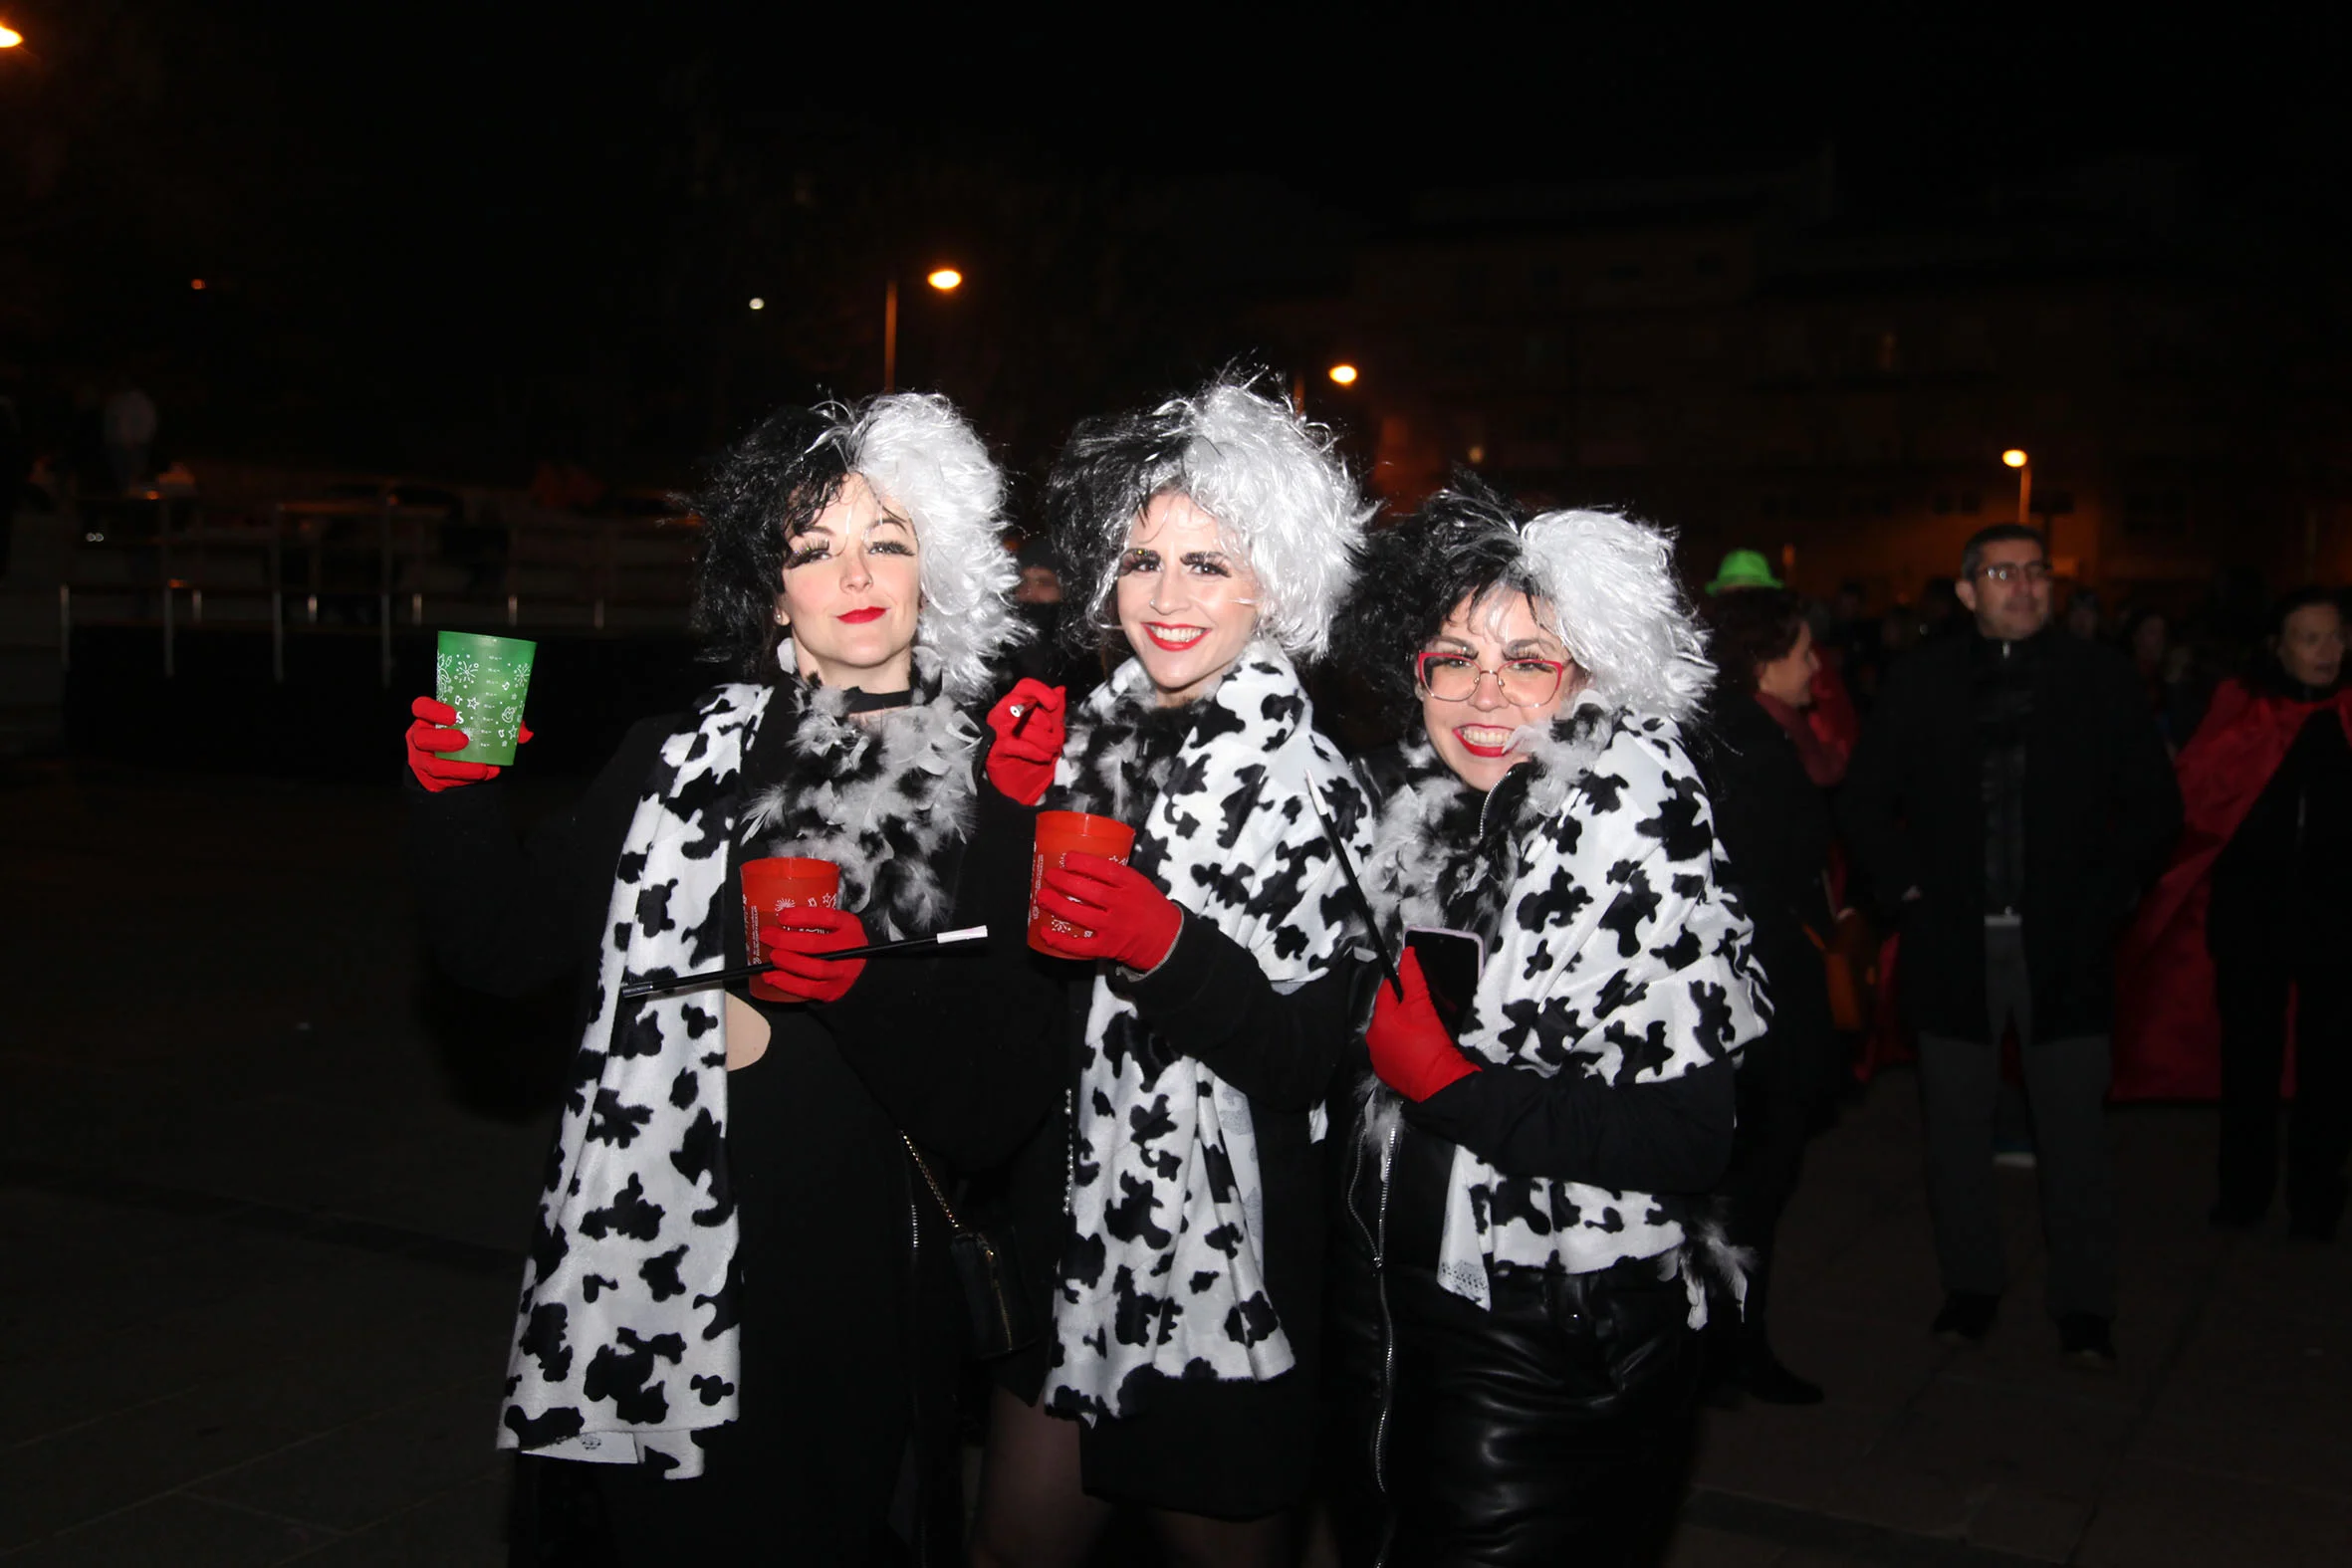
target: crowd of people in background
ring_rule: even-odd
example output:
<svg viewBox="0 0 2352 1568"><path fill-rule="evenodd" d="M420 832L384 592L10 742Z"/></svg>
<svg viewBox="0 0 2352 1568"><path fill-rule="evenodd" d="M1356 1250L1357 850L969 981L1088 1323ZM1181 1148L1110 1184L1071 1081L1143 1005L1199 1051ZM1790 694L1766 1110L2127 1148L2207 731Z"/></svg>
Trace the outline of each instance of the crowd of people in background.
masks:
<svg viewBox="0 0 2352 1568"><path fill-rule="evenodd" d="M2141 603L2111 614L2093 589L2077 588L2059 605L2042 536L2020 525L1984 529L1967 544L1958 574L1880 616L1863 615L1858 584L1825 601L1796 599L1752 550L1731 554L1708 588L1725 675L1753 667L1754 706L1716 704L1718 824L1752 893L1776 1002L1813 1012L1818 962L1845 981L1831 938L1844 918L1876 922L1886 1004L1841 1031L1806 1025L1835 1082L1888 1057L1917 1053L1929 1198L1946 1297L1931 1327L1947 1340L1980 1341L1991 1328L2006 1280L1994 1206L1993 1153L2035 1167L2049 1261L2048 1305L2065 1355L2093 1368L2115 1364L2115 1224L2102 1125L2108 1099L2220 1100L2223 1130L2212 1222L2234 1229L2261 1224L2277 1187L2281 1081L2293 1093L2285 1183L2290 1234L2332 1239L2342 1212L2352 1115L2337 938L2352 797L2340 595L2313 585L2249 618L2242 584L2225 576L2196 617ZM1750 1344L1734 1363L1762 1399L1815 1394L1771 1359L1753 1303ZM1768 1214L1740 1179L1754 1169L1794 1172L1792 1155L1736 1166L1730 1189L1760 1263L1769 1262ZM1771 909L1800 909L1814 952L1769 943ZM1742 1074L1789 1073L1768 1048L1800 1029L1783 1014ZM1769 1109L1743 1118L1744 1146L1771 1147ZM1767 800L1765 844L1742 818ZM1775 722L1786 744L1765 745L1757 709ZM1798 761L1815 791L1794 790Z"/></svg>
<svg viewBox="0 0 2352 1568"><path fill-rule="evenodd" d="M1869 1062L1914 1052L1941 1303L1924 1327L1958 1343L1987 1337L2007 1289L1993 1171L2008 1095L2037 1177L2055 1350L2093 1373L2117 1364L2118 1208L2105 1143L2110 1092L2222 1100L2216 1225L2259 1224L2275 1189L2282 1064L2296 1084L2284 1187L2294 1234L2334 1236L2352 1118L2336 890L2352 856L2352 717L2338 601L2316 588L2287 596L2224 677L2211 631L2058 597L2044 538L2020 525L1981 530L1921 604L1872 619L1855 590L1807 601L1750 549L1686 585L1667 531L1609 511L1534 508L1463 474L1406 518L1380 521L1333 445L1276 390L1233 379L1077 427L1045 487L1046 532L1003 550L1003 483L963 415L937 396L779 411L722 458L692 502L705 524L695 623L729 676L690 711L641 723L579 804L520 840L449 707L420 697L408 738L413 858L445 965L490 991L578 976L582 1038L518 1313L501 1442L523 1456L518 1561L743 1560L778 1537L823 1560L1080 1564L1121 1505L1141 1511L1168 1562L1645 1562L1667 1538L1699 1401L1821 1402L1771 1341L1777 1232L1814 1136ZM751 878L778 859L830 866L837 890L815 906L756 902ZM872 947L984 922L997 938L980 959L883 957ZM965 1429L987 1439L968 1540L954 1456L961 1359Z"/></svg>

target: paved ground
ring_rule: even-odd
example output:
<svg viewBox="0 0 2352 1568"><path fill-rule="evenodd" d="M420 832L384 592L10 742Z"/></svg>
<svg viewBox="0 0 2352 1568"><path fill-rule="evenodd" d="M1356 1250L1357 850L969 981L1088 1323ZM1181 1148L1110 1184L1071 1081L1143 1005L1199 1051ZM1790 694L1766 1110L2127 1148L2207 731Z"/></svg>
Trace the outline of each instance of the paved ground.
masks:
<svg viewBox="0 0 2352 1568"><path fill-rule="evenodd" d="M505 1471L490 1447L519 1244L548 1129L527 1091L549 1046L545 1018L527 1008L470 1014L418 974L396 862L391 792L50 767L0 774L0 851L10 932L0 971L13 1007L0 1045L0 1562L19 1564L493 1564L501 1561ZM1919 1189L1910 1078L1885 1078L1816 1150L1788 1225L1779 1331L1785 1360L1831 1387L1823 1408L1713 1412L1673 1562L1680 1568L1817 1564L2297 1564L2342 1561L2352 1521L2352 1248L2216 1236L2203 1226L2213 1119L2197 1110L2130 1111L2115 1118L2126 1222L2122 1371L2102 1378L2062 1367L2039 1307L2029 1175L2003 1175L2020 1279L1990 1344L1947 1350L1924 1333L1937 1297Z"/></svg>

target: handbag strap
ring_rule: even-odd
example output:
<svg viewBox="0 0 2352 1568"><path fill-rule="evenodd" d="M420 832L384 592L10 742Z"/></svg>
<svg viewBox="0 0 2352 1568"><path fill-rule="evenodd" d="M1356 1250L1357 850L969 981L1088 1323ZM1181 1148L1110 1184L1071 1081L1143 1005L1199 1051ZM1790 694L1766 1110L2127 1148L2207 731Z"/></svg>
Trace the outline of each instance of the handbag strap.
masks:
<svg viewBox="0 0 2352 1568"><path fill-rule="evenodd" d="M964 1229L947 1200L928 1165L907 1135L901 1130L901 1140L953 1231L960 1233Z"/></svg>

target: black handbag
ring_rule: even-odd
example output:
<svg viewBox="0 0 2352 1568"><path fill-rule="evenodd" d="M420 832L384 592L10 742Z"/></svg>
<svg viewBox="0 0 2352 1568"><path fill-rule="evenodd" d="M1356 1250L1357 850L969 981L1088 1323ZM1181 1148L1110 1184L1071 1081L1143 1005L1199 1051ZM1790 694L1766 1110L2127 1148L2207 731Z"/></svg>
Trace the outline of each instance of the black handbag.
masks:
<svg viewBox="0 0 2352 1568"><path fill-rule="evenodd" d="M965 1305L970 1353L977 1359L992 1359L1023 1349L1040 1337L1041 1330L1024 1284L1019 1254L1010 1226L1000 1226L994 1232L961 1223L919 1151L902 1131L901 1138L951 1230L949 1254Z"/></svg>

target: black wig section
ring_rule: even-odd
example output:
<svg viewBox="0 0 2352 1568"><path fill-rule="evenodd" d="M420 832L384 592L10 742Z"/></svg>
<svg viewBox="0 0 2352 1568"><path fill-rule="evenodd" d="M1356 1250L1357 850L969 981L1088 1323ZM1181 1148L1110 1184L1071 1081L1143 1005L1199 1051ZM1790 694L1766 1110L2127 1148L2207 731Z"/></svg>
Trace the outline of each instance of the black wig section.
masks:
<svg viewBox="0 0 2352 1568"><path fill-rule="evenodd" d="M1182 409L1137 410L1080 421L1049 473L1044 494L1045 517L1064 568L1066 608L1060 619L1059 636L1071 654L1088 658L1117 643L1116 617L1109 607L1110 589L1132 521L1159 488L1179 474L1192 431Z"/></svg>
<svg viewBox="0 0 2352 1568"><path fill-rule="evenodd" d="M706 472L698 489L687 501L703 525L690 622L704 645L700 657L750 681L773 681L780 670L774 655L783 633L775 621L776 596L781 587L785 539L807 528L834 497L849 468L849 423L819 410L793 407L772 414L719 457Z"/></svg>
<svg viewBox="0 0 2352 1568"><path fill-rule="evenodd" d="M1446 488L1431 496L1412 516L1368 540L1350 597L1341 612L1333 641L1339 656L1392 721L1407 722L1418 712L1420 700L1414 673L1415 656L1434 637L1457 605L1501 587L1536 594L1536 582L1526 560L1524 534L1532 514L1474 474L1457 471Z"/></svg>

